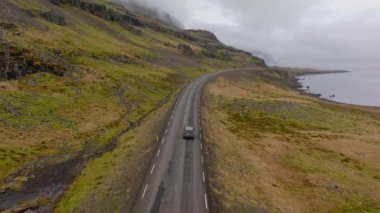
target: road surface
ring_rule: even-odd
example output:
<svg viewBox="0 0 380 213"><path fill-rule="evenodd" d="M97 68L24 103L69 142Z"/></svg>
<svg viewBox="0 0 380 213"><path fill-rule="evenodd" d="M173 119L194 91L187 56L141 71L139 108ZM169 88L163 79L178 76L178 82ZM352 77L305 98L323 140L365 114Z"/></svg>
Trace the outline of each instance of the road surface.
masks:
<svg viewBox="0 0 380 213"><path fill-rule="evenodd" d="M171 116L167 123L167 127L162 137L159 141L159 146L155 154L154 159L145 178L132 212L141 213L205 213L209 212L208 197L206 187L206 178L202 140L200 112L200 102L203 85L209 80L226 71L222 71L203 76L195 80L184 89L177 101ZM184 140L182 137L184 126L191 126L195 127L195 140Z"/></svg>

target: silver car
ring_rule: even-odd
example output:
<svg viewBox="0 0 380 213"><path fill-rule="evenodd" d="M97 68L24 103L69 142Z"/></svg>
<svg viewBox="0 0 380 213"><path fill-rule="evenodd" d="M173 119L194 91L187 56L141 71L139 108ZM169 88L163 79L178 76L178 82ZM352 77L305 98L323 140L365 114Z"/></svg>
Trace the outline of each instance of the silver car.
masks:
<svg viewBox="0 0 380 213"><path fill-rule="evenodd" d="M184 133L183 137L184 139L188 139L191 140L195 138L195 134L194 131L195 133L195 128L193 127L187 126L189 127L185 127L184 129Z"/></svg>

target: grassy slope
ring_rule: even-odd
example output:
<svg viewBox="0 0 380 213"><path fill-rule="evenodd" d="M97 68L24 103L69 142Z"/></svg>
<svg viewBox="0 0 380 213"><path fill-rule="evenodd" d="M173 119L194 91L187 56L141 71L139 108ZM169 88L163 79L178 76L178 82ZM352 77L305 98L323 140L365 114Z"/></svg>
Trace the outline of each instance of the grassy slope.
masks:
<svg viewBox="0 0 380 213"><path fill-rule="evenodd" d="M257 63L256 59L240 53L232 53L234 60L226 61L201 55L203 48L199 44L141 26L139 36L117 23L102 19L80 9L68 6L55 6L43 0L24 1L20 0L9 0L13 6L29 12L18 14L14 22L18 27L14 29L0 29L3 41L37 56L49 52L55 52L73 68L62 77L48 73L40 73L32 74L16 80L0 80L0 189L20 190L23 182L32 177L16 177L5 180L8 176L26 165L32 166L42 157L51 157L51 164L62 161L81 150L89 148L94 152L105 146L121 131L157 109L162 114L154 113L148 118L158 121L162 120L168 105L161 106L164 100L172 101L172 96L182 84L199 75L220 68L234 67ZM144 135L139 128L118 137L116 149L91 161L66 193L57 208L64 212L73 209L85 209L90 207L119 208L128 195L153 146L159 127L143 123L146 132L156 132ZM51 10L56 11L65 18L67 25L60 25L47 21L36 15ZM177 47L179 43L191 46L196 55L190 57L183 55ZM13 17L3 17L0 21L13 22ZM132 59L133 63L125 62L123 58ZM115 6L97 0L111 8ZM55 159L60 154L66 157Z"/></svg>
<svg viewBox="0 0 380 213"><path fill-rule="evenodd" d="M251 212L261 209L265 209L271 212L380 212L380 168L379 164L380 142L380 114L379 110L337 104L301 95L288 87L284 82L288 77L280 76L278 72L266 70L254 72L250 74L244 73L242 78L228 76L218 79L207 87L207 107L204 108L208 159L210 170L209 180L216 212Z"/></svg>

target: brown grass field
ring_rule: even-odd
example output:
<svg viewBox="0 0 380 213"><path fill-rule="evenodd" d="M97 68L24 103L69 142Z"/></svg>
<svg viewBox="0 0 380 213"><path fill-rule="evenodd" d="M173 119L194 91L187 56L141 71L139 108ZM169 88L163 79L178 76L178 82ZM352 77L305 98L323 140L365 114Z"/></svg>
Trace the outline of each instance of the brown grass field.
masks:
<svg viewBox="0 0 380 213"><path fill-rule="evenodd" d="M227 74L210 83L205 89L205 103L203 109L209 171L209 185L212 195L213 212L355 212L380 212L380 109L335 103L304 95L294 89L294 78L290 75L291 71L273 71L269 70L245 71L239 74Z"/></svg>

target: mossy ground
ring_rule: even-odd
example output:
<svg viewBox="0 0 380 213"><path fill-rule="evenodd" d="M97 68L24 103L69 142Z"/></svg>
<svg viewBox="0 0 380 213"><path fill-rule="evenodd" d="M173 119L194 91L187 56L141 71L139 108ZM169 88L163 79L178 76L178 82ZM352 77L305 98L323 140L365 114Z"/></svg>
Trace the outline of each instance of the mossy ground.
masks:
<svg viewBox="0 0 380 213"><path fill-rule="evenodd" d="M239 73L246 78L229 75L220 78L207 87L207 101L204 108L207 151L210 175L209 179L212 195L212 202L217 212L251 212L258 209L265 209L271 212L380 212L380 168L378 164L380 149L379 144L375 142L380 136L380 110L333 103L302 95L288 87L280 72L268 69Z"/></svg>

